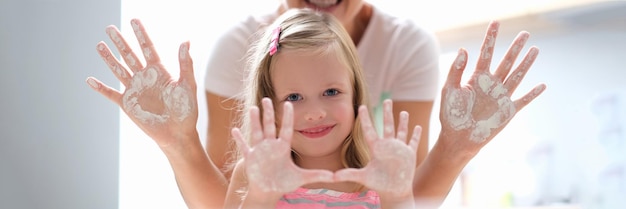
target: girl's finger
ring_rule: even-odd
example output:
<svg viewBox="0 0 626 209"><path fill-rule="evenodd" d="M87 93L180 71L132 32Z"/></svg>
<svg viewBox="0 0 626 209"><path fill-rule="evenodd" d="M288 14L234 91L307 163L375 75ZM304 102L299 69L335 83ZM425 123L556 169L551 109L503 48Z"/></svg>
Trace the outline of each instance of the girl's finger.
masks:
<svg viewBox="0 0 626 209"><path fill-rule="evenodd" d="M285 140L290 143L293 135L294 113L292 104L290 102L286 102L284 103L283 112L283 117L280 130L280 138L281 140Z"/></svg>
<svg viewBox="0 0 626 209"><path fill-rule="evenodd" d="M368 111L366 106L362 105L361 107L360 105L358 112L359 116L358 116L361 122L361 127L364 133L364 136L368 142L375 141L378 137L378 136L375 129L372 124Z"/></svg>
<svg viewBox="0 0 626 209"><path fill-rule="evenodd" d="M251 107L249 111L250 117L250 146L253 147L257 144L263 140L264 135L260 120L260 111L258 107L254 106L252 107Z"/></svg>
<svg viewBox="0 0 626 209"><path fill-rule="evenodd" d="M422 130L421 126L418 125L414 127L413 134L408 144L411 148L412 149L417 152L417 150L419 143L421 139L421 134Z"/></svg>
<svg viewBox="0 0 626 209"><path fill-rule="evenodd" d="M250 150L250 149L247 143L245 142L244 137L239 128L234 128L231 130L231 134L236 142L237 145L243 156L246 157L248 154Z"/></svg>
<svg viewBox="0 0 626 209"><path fill-rule="evenodd" d="M403 141L401 142L406 142L408 133L408 116L409 118L408 112L404 111L400 112L399 124L398 125L396 138L399 140Z"/></svg>
<svg viewBox="0 0 626 209"><path fill-rule="evenodd" d="M263 130L265 139L276 139L276 128L275 119L274 108L271 99L270 99L266 97L261 100L263 111Z"/></svg>
<svg viewBox="0 0 626 209"><path fill-rule="evenodd" d="M366 185L364 184L368 181L365 175L366 171L365 173L362 169L349 168L345 168L335 172L335 181L341 182L344 181L348 181L360 183Z"/></svg>
<svg viewBox="0 0 626 209"><path fill-rule="evenodd" d="M314 169L299 169L303 181L302 184L303 185L314 183L326 182L331 183L335 181L335 175L333 172L326 170L318 169L312 170Z"/></svg>
<svg viewBox="0 0 626 209"><path fill-rule="evenodd" d="M391 139L395 137L394 130L394 119L392 107L392 101L388 99L386 99L383 103L383 139Z"/></svg>

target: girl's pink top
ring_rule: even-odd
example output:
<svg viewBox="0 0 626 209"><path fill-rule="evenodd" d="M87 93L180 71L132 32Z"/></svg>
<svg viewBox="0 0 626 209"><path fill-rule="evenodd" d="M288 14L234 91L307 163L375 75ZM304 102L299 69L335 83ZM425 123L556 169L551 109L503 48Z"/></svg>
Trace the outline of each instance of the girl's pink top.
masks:
<svg viewBox="0 0 626 209"><path fill-rule="evenodd" d="M338 209L376 209L380 208L380 203L378 194L375 192L370 190L362 192L350 193L339 192L337 191L325 189L312 189L300 188L293 192L285 195L278 201L277 208L319 209L327 208Z"/></svg>

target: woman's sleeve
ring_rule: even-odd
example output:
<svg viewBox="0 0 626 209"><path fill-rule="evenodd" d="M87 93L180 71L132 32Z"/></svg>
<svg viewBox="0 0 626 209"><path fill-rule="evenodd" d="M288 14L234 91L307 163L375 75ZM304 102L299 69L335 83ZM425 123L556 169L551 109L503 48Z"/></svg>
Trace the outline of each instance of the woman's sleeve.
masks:
<svg viewBox="0 0 626 209"><path fill-rule="evenodd" d="M246 64L246 54L251 42L251 37L254 32L249 26L242 22L221 34L214 43L209 54L204 82L206 91L222 96L227 97L235 96L241 92L243 88L243 81L245 77L244 72Z"/></svg>
<svg viewBox="0 0 626 209"><path fill-rule="evenodd" d="M431 101L436 98L439 92L439 62L440 50L438 41L433 33L424 29L408 23L405 29L394 43L397 50L392 59L395 59L396 76L392 89L392 99L395 101Z"/></svg>

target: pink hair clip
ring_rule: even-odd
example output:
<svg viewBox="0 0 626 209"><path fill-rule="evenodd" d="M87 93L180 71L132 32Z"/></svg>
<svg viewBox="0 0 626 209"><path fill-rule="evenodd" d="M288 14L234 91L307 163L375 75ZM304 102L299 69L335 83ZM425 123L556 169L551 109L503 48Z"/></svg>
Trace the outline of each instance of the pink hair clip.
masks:
<svg viewBox="0 0 626 209"><path fill-rule="evenodd" d="M279 25L278 27L273 30L272 35L272 39L270 43L269 54L271 56L275 54L278 50L279 46L279 39L281 31L281 29Z"/></svg>

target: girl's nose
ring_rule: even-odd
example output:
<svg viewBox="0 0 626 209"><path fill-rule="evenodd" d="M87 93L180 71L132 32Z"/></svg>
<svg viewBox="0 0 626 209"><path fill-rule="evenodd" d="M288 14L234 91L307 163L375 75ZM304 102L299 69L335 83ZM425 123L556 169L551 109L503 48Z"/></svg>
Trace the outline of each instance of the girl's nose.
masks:
<svg viewBox="0 0 626 209"><path fill-rule="evenodd" d="M305 114L305 119L308 121L314 121L323 119L326 115L326 112L321 109L317 109L317 110L310 111Z"/></svg>

